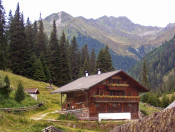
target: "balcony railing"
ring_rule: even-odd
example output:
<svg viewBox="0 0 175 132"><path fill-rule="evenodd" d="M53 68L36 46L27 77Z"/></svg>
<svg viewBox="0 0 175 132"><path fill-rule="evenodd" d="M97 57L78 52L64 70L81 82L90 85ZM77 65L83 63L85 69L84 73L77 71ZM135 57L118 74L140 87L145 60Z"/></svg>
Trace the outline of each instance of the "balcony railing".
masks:
<svg viewBox="0 0 175 132"><path fill-rule="evenodd" d="M138 102L140 97L138 96L117 96L103 95L102 96L98 95L94 95L91 99L91 101L98 102Z"/></svg>

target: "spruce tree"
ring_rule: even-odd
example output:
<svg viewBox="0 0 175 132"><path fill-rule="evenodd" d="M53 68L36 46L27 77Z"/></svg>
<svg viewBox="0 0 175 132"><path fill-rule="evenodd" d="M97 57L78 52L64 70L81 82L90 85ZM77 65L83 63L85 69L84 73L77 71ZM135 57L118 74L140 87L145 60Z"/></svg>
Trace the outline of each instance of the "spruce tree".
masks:
<svg viewBox="0 0 175 132"><path fill-rule="evenodd" d="M51 77L53 81L53 83L56 83L58 80L59 69L59 65L60 61L59 62L60 57L60 54L58 42L57 32L55 20L53 22L53 27L50 37L48 49L48 64L51 75Z"/></svg>
<svg viewBox="0 0 175 132"><path fill-rule="evenodd" d="M106 71L105 66L105 52L103 48L101 48L98 54L97 63L96 61L97 69L99 69L103 72L105 72Z"/></svg>
<svg viewBox="0 0 175 132"><path fill-rule="evenodd" d="M22 102L25 98L25 95L24 88L21 82L19 82L17 88L15 95L15 100L20 103L21 103L21 100Z"/></svg>
<svg viewBox="0 0 175 132"><path fill-rule="evenodd" d="M18 3L14 18L12 20L10 28L10 60L10 67L13 71L13 72L17 74L24 75L25 70L26 68L26 64L25 66L26 61L29 57L29 55L26 48L27 48L26 41L25 29L23 19L23 14L20 14L19 4Z"/></svg>
<svg viewBox="0 0 175 132"><path fill-rule="evenodd" d="M144 59L142 68L141 77L141 81L142 85L149 89L150 89L149 79L148 70L146 62L146 59Z"/></svg>
<svg viewBox="0 0 175 132"><path fill-rule="evenodd" d="M7 42L5 34L5 28L6 24L5 17L5 11L2 4L2 1L0 0L0 70L5 70L7 66L7 55L8 51L7 53L8 47Z"/></svg>
<svg viewBox="0 0 175 132"><path fill-rule="evenodd" d="M42 65L43 71L45 75L45 80L43 80L47 82L51 79L51 75L50 72L46 63L46 61L45 57L43 53L41 53L40 58L41 63Z"/></svg>
<svg viewBox="0 0 175 132"><path fill-rule="evenodd" d="M59 62L60 60L59 69L59 74L58 85L64 85L71 81L70 68L68 60L67 52L65 51L67 51L66 42L66 37L63 31L61 38L60 39L60 58Z"/></svg>
<svg viewBox="0 0 175 132"><path fill-rule="evenodd" d="M112 64L112 61L111 56L109 50L109 48L106 44L105 50L104 54L105 52L105 71L103 72L108 72L114 70L114 68Z"/></svg>
<svg viewBox="0 0 175 132"><path fill-rule="evenodd" d="M93 48L91 52L90 63L89 73L92 74L94 74L96 71L96 58L94 48Z"/></svg>
<svg viewBox="0 0 175 132"><path fill-rule="evenodd" d="M79 55L79 51L77 43L75 36L74 36L71 42L70 51L70 62L71 76L73 80L77 79L78 77L79 72L80 68L80 62Z"/></svg>
<svg viewBox="0 0 175 132"><path fill-rule="evenodd" d="M4 89L4 96L7 100L8 99L12 90L10 87L10 80L8 76L6 75L4 79L4 81L6 84L6 85Z"/></svg>
<svg viewBox="0 0 175 132"><path fill-rule="evenodd" d="M35 72L33 76L34 79L40 81L45 81L45 76L42 65L40 59L37 59L37 61L34 65L35 69Z"/></svg>
<svg viewBox="0 0 175 132"><path fill-rule="evenodd" d="M36 35L34 41L35 54L38 58L42 52L43 53L44 53L46 57L47 55L47 38L45 33L44 32L44 28L42 20L39 20L39 30Z"/></svg>

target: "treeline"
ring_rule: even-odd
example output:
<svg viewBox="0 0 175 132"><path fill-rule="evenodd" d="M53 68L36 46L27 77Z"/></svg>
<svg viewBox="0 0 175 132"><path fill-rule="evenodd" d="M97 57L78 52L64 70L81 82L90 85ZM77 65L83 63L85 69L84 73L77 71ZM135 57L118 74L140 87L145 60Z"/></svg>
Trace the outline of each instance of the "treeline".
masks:
<svg viewBox="0 0 175 132"><path fill-rule="evenodd" d="M53 27L49 38L49 40L44 32L44 28L41 16L39 22L35 21L32 25L28 17L26 24L24 22L24 16L20 11L19 2L14 15L12 15L12 12L9 13L8 20L5 19L5 11L2 4L1 0L0 1L0 62L0 70L5 70L9 68L16 74L28 77L37 80L47 82L52 79L54 84L59 86L63 85L84 75L84 72L87 71L91 74L94 74L99 68L104 72L114 70L112 63L111 57L108 46L100 50L97 58L93 49L90 54L86 43L80 50L78 47L77 42L75 37L72 38L71 42L68 41L64 32L58 40L56 25L55 21L53 21Z"/></svg>

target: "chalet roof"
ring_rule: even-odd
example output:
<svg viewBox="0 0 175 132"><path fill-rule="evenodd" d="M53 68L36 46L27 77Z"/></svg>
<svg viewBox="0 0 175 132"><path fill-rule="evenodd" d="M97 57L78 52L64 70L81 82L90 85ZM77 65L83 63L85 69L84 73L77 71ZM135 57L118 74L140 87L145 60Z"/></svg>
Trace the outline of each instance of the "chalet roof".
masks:
<svg viewBox="0 0 175 132"><path fill-rule="evenodd" d="M175 107L175 101L173 102L165 108L165 110L170 108Z"/></svg>
<svg viewBox="0 0 175 132"><path fill-rule="evenodd" d="M26 90L23 90L29 94L39 94L38 88L32 88L30 89L24 89Z"/></svg>
<svg viewBox="0 0 175 132"><path fill-rule="evenodd" d="M120 70L119 71L115 71L99 74L92 75L90 76L85 76L78 79L63 86L59 88L52 92L50 93L61 93L75 91L82 90L86 90L92 87L109 78L113 76L114 75L121 73L122 73L126 76L130 78L134 83L139 86L141 92L148 92L149 90L143 86L127 74L124 72Z"/></svg>

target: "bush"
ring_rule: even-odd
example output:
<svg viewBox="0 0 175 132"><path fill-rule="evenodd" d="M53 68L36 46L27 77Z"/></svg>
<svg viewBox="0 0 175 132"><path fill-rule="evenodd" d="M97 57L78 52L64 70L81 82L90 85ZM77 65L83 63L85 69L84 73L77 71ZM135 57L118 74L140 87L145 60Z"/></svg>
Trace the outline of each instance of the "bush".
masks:
<svg viewBox="0 0 175 132"><path fill-rule="evenodd" d="M66 113L68 114L60 114L58 118L58 120L72 120L76 121L77 119L75 115L70 113Z"/></svg>

